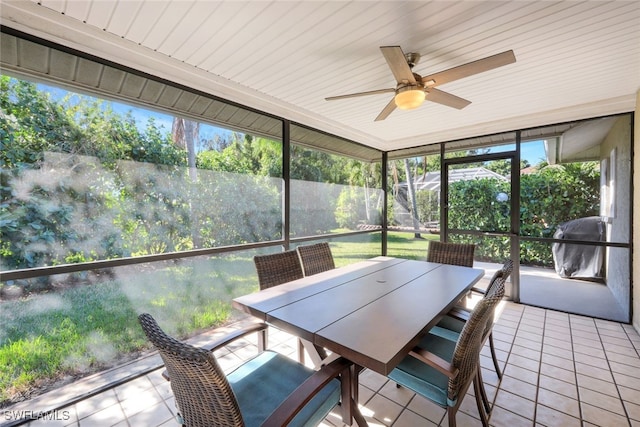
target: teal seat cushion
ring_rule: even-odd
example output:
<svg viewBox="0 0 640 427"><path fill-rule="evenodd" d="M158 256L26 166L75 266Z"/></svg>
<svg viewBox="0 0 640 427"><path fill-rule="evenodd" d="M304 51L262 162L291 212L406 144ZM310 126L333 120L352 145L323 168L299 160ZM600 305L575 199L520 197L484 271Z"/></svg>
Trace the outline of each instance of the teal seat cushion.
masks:
<svg viewBox="0 0 640 427"><path fill-rule="evenodd" d="M456 318L448 315L446 315L438 322L437 327L443 328L457 333L461 332L464 326L465 321ZM457 341L457 336L456 339Z"/></svg>
<svg viewBox="0 0 640 427"><path fill-rule="evenodd" d="M247 362L228 375L228 380L235 394L245 423L246 427L260 426L277 407L301 384L316 372L280 354L270 351L265 351ZM340 382L335 378L315 396L291 422L289 426L317 426L340 400Z"/></svg>
<svg viewBox="0 0 640 427"><path fill-rule="evenodd" d="M445 316L446 317L428 332L431 334L439 336L455 342L457 341L463 326L464 326L464 322Z"/></svg>
<svg viewBox="0 0 640 427"><path fill-rule="evenodd" d="M388 376L391 379L402 386L408 388L439 405L443 407L453 406L456 402L449 402L447 397L448 379L446 376L430 366L411 356L406 356ZM446 338L433 334L429 333L421 341L419 346L433 353L447 361L451 360L455 348L456 342Z"/></svg>

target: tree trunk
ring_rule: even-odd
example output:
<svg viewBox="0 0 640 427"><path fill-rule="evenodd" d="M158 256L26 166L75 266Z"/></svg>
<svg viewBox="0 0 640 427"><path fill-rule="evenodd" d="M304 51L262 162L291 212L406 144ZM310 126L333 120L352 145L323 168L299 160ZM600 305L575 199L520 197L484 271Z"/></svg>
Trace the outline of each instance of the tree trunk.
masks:
<svg viewBox="0 0 640 427"><path fill-rule="evenodd" d="M414 228L415 232L414 237L417 238L421 238L420 231L417 209L417 203L415 193L414 183L412 177L409 161L408 159L404 159L404 163L407 182L407 191L411 208L411 214Z"/></svg>
<svg viewBox="0 0 640 427"><path fill-rule="evenodd" d="M196 152L195 144L199 137L199 123L194 121L183 119L185 118L174 117L172 128L172 136L175 145L187 151L187 160L189 177L194 186L197 181ZM189 197L189 204L191 223L191 229L192 241L194 249L202 247L202 243L200 233L200 223L198 214L193 205L193 197Z"/></svg>

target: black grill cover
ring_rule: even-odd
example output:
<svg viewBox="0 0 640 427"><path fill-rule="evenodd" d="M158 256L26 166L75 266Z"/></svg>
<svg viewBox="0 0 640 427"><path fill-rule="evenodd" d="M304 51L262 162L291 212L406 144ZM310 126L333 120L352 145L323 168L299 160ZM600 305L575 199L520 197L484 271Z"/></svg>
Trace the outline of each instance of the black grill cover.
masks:
<svg viewBox="0 0 640 427"><path fill-rule="evenodd" d="M552 247L555 269L559 276L569 278L601 279L604 254L604 247L561 243L553 243ZM567 239L591 241L605 241L605 225L599 216L581 218L565 222L559 225L553 237L557 239Z"/></svg>

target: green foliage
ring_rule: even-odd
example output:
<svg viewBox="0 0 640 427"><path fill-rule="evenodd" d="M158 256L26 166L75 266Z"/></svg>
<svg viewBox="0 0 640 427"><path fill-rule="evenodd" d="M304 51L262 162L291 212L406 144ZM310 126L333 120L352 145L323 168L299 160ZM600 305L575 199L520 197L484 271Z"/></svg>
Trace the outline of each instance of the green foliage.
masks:
<svg viewBox="0 0 640 427"><path fill-rule="evenodd" d="M521 176L521 192L519 217L521 226L521 236L551 238L559 225L570 220L599 214L599 169L597 161L562 165L547 166L534 173ZM479 180L460 181L450 185L449 205L449 227L455 229L510 232L510 220L509 203L496 201L497 193L503 192L509 195L509 183L492 179L477 179ZM458 240L478 244L478 259L497 262L505 258L509 251L509 245L501 240L467 236ZM526 265L553 266L553 260L549 245L541 242L522 241L520 249L520 261Z"/></svg>
<svg viewBox="0 0 640 427"><path fill-rule="evenodd" d="M360 189L353 187L347 187L342 190L338 198L337 207L335 211L335 219L339 227L353 230L357 228L358 224L362 223L366 223L367 214L363 200L364 196L362 189Z"/></svg>
<svg viewBox="0 0 640 427"><path fill-rule="evenodd" d="M464 180L449 184L449 211L448 224L451 229L469 229L479 231L510 231L509 215L509 204L499 202L495 199L500 191L509 194L510 183L491 178Z"/></svg>
<svg viewBox="0 0 640 427"><path fill-rule="evenodd" d="M433 190L421 190L416 193L418 212L418 219L421 224L425 224L435 222L439 222L440 214L439 191Z"/></svg>

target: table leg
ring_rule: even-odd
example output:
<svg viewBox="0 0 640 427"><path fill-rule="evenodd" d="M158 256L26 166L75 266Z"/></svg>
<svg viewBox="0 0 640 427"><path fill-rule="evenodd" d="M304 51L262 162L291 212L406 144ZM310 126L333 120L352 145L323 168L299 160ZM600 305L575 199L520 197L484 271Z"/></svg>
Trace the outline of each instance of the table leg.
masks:
<svg viewBox="0 0 640 427"><path fill-rule="evenodd" d="M356 422L359 427L368 427L368 424L363 416L360 411L358 406L359 396L359 374L365 369L361 365L353 364L351 368L351 399L352 397L351 405L353 408L353 416Z"/></svg>
<svg viewBox="0 0 640 427"><path fill-rule="evenodd" d="M319 367L324 363L327 356L326 350L324 348L317 346L311 342L300 338L300 340L303 346L309 355L314 366Z"/></svg>
<svg viewBox="0 0 640 427"><path fill-rule="evenodd" d="M343 373L341 389L342 397L342 418L344 423L351 426L354 419L359 427L368 427L368 423L360 411L358 405L358 375L363 369L363 367L354 364Z"/></svg>

